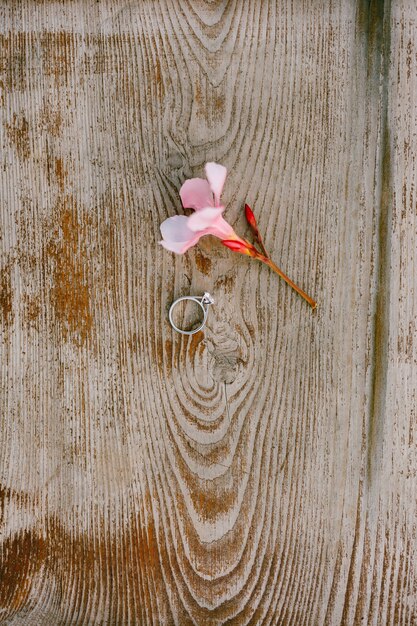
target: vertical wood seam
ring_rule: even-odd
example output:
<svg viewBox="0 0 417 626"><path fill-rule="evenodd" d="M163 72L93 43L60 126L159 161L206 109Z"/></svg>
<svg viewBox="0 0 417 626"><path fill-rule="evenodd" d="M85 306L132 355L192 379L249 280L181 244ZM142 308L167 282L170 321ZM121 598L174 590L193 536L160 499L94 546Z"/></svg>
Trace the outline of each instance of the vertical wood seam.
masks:
<svg viewBox="0 0 417 626"><path fill-rule="evenodd" d="M377 0L368 4L369 16L369 38L374 40L372 45L368 47L368 71L367 80L371 82L373 73L378 81L374 86L368 82L368 93L372 98L373 92L380 97L380 125L379 134L381 138L375 180L375 208L376 230L374 276L375 290L372 303L371 374L367 440L367 466L366 471L368 487L372 484L377 470L376 463L378 458L377 449L382 443L387 380L389 326L390 263L391 249L391 234L390 229L392 210L392 171L390 147L390 131L388 119L388 91L390 48L390 28L391 0ZM375 64L374 71L371 64Z"/></svg>

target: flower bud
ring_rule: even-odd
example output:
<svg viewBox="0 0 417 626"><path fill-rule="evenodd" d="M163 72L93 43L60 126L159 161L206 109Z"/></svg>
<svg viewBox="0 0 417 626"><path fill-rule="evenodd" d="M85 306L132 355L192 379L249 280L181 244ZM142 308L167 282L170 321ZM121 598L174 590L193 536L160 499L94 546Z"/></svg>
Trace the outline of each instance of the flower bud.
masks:
<svg viewBox="0 0 417 626"><path fill-rule="evenodd" d="M223 245L224 245L233 251L250 256L254 256L256 251L252 245L247 242L240 240L222 240Z"/></svg>
<svg viewBox="0 0 417 626"><path fill-rule="evenodd" d="M255 232L258 232L258 229L256 219L254 214L252 210L248 204L245 204L245 215L248 223Z"/></svg>

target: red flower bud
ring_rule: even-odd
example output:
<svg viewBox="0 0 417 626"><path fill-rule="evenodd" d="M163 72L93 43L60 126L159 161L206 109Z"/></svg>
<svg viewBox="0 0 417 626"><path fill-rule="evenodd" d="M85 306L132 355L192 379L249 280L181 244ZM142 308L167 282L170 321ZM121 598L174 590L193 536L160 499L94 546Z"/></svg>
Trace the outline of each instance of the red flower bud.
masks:
<svg viewBox="0 0 417 626"><path fill-rule="evenodd" d="M248 204L245 204L245 214L247 221L253 230L256 232L258 231L256 219L254 214L252 210Z"/></svg>
<svg viewBox="0 0 417 626"><path fill-rule="evenodd" d="M256 252L255 248L248 242L246 242L239 240L222 240L223 245L224 245L233 251L250 256L255 256Z"/></svg>
<svg viewBox="0 0 417 626"><path fill-rule="evenodd" d="M245 214L247 221L251 228L254 234L256 240L259 244L266 258L270 258L268 254L263 243L262 237L258 229L258 228L255 216L252 210L248 204L245 204Z"/></svg>

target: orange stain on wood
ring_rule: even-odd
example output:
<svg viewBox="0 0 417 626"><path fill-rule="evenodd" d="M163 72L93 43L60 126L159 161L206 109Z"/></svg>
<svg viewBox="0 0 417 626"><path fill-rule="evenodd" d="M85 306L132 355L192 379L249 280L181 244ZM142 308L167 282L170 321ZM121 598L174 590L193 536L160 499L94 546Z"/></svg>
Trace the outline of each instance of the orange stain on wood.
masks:
<svg viewBox="0 0 417 626"><path fill-rule="evenodd" d="M207 275L211 272L212 266L212 262L210 258L202 253L200 250L196 250L195 253L194 258L197 266L201 273L205 274L203 275Z"/></svg>
<svg viewBox="0 0 417 626"><path fill-rule="evenodd" d="M59 109L55 109L48 103L46 103L41 111L39 119L39 128L45 131L54 138L60 136L62 130L63 120L62 114Z"/></svg>
<svg viewBox="0 0 417 626"><path fill-rule="evenodd" d="M149 520L144 527L139 519L133 519L116 538L106 538L100 541L92 540L86 533L72 538L56 519L50 518L47 533L44 538L35 530L26 530L3 542L0 554L0 608L9 615L26 608L29 604L35 578L42 566L46 567L44 575L47 579L53 576L59 587L65 589L74 584L80 588L84 585L97 600L95 593L99 585L110 593L115 591L124 605L129 606L129 614L135 616L139 623L144 604L149 605L152 596L157 589L158 598L165 607L165 613L169 610L159 556L158 537L153 520ZM123 563L128 577L113 579L108 567L110 555ZM83 596L78 596L72 609L75 613L82 608ZM56 609L62 614L68 608L64 605L59 606L59 597ZM116 623L114 614L108 623ZM47 559L48 555L55 555L53 560ZM92 607L93 614L96 607Z"/></svg>
<svg viewBox="0 0 417 626"><path fill-rule="evenodd" d="M63 191L64 189L65 181L65 177L66 173L63 164L63 159L61 158L56 158L55 161L55 176L57 180L60 190Z"/></svg>
<svg viewBox="0 0 417 626"><path fill-rule="evenodd" d="M24 532L7 539L3 542L0 553L0 607L8 612L12 613L24 607L28 599L31 589L34 575L38 572L46 557L46 545L44 539L36 532L32 530L25 530Z"/></svg>
<svg viewBox="0 0 417 626"><path fill-rule="evenodd" d="M198 348L206 344L202 343L205 337L204 331L200 331L191 336L188 348L188 353L187 358L192 363L195 357Z"/></svg>
<svg viewBox="0 0 417 626"><path fill-rule="evenodd" d="M226 103L224 94L219 96L215 96L214 99L214 109L220 114L218 115L223 115L225 111L225 105Z"/></svg>
<svg viewBox="0 0 417 626"><path fill-rule="evenodd" d="M74 200L71 196L66 196L63 200L59 211L58 226L47 248L48 257L53 260L53 286L51 290L51 298L55 314L61 325L64 338L70 337L83 343L86 339L92 327L92 317L90 307L90 295L86 272L88 265L86 258L87 254L85 238L85 232L79 221Z"/></svg>
<svg viewBox="0 0 417 626"><path fill-rule="evenodd" d="M219 516L224 515L233 508L238 496L236 485L232 484L224 486L214 481L196 477L191 474L188 467L183 459L178 459L178 468L183 484L186 485L188 496L195 510L201 518L208 521L215 522ZM182 497L177 493L177 498Z"/></svg>
<svg viewBox="0 0 417 626"><path fill-rule="evenodd" d="M0 304L1 318L5 326L8 326L12 323L13 319L12 300L11 271L10 265L6 265L0 271Z"/></svg>
<svg viewBox="0 0 417 626"><path fill-rule="evenodd" d="M156 526L152 513L151 496L148 491L144 496L144 508L136 515L132 515L117 535L108 535L104 531L100 540L83 533L75 537L70 536L58 520L52 519L48 525L48 543L49 551L56 555L52 565L55 577L64 589L72 585L88 589L92 597L98 598L97 589L104 590L106 594L115 594L119 601L111 604L108 624L127 623L121 617L118 611L118 604L125 607L134 623L143 624L143 611L149 610L152 599L156 595L159 606L165 614L169 613L169 605L162 568L162 558L168 563L168 555L164 555L163 536ZM123 563L123 575L114 577L108 566L110 559L115 563ZM82 608L83 599L81 594L76 600L74 611Z"/></svg>
<svg viewBox="0 0 417 626"><path fill-rule="evenodd" d="M43 55L43 69L46 76L53 76L56 83L63 82L67 82L69 71L73 66L73 60L75 37L73 33L67 32L59 32L57 33L49 32L43 34L40 42Z"/></svg>
<svg viewBox="0 0 417 626"><path fill-rule="evenodd" d="M30 154L29 131L29 125L27 120L23 113L18 115L14 112L11 124L5 123L5 128L10 144L15 148L18 155L21 159L27 159Z"/></svg>
<svg viewBox="0 0 417 626"><path fill-rule="evenodd" d="M27 33L21 32L10 32L6 35L0 33L0 72L4 80L3 85L5 93L11 93L17 91L23 91L27 86L26 80L28 71L27 66L28 39Z"/></svg>
<svg viewBox="0 0 417 626"><path fill-rule="evenodd" d="M140 530L140 533L138 539L138 550L140 561L150 570L154 572L160 569L158 542L154 521L151 517L144 528Z"/></svg>
<svg viewBox="0 0 417 626"><path fill-rule="evenodd" d="M162 351L162 359L163 357L162 363L160 367L165 368L167 375L171 375L172 373L173 346L172 339L166 339L163 345L164 347Z"/></svg>
<svg viewBox="0 0 417 626"><path fill-rule="evenodd" d="M234 488L228 491L211 492L203 489L197 484L194 489L190 491L190 496L195 507L203 519L208 521L215 522L220 515L226 515L231 509L237 498L237 494Z"/></svg>
<svg viewBox="0 0 417 626"><path fill-rule="evenodd" d="M202 90L201 87L200 83L197 83L195 87L194 96L194 101L198 104L196 105L201 105L203 100Z"/></svg>
<svg viewBox="0 0 417 626"><path fill-rule="evenodd" d="M36 327L38 318L39 318L41 311L41 301L40 296L26 296L24 300L25 308L25 318L28 324L33 327Z"/></svg>

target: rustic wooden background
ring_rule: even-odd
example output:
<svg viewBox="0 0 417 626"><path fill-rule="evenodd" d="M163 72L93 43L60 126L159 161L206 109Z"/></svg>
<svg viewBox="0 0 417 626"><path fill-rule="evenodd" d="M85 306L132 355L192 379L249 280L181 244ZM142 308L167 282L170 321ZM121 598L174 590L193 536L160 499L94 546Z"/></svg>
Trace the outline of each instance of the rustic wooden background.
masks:
<svg viewBox="0 0 417 626"><path fill-rule="evenodd" d="M1 432L0 447L1 527L0 624L29 626L142 625L417 625L416 533L417 460L416 449L417 345L417 6L414 0L222 0L46 1L18 0L0 3ZM228 205L226 217L246 237L243 202L251 203L274 260L320 304L316 313L264 266L229 251L210 238L181 258L158 247L160 221L182 211L177 190L186 177L201 175L209 159L229 167L224 197ZM206 290L216 297L206 330L189 339L173 332L166 319L173 297Z"/></svg>

